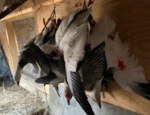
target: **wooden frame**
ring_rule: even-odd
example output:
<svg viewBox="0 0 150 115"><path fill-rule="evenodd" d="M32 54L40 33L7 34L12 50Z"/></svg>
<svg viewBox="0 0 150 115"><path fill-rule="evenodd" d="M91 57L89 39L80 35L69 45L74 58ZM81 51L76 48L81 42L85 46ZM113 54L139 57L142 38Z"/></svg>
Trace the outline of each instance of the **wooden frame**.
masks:
<svg viewBox="0 0 150 115"><path fill-rule="evenodd" d="M147 41L149 40L150 32L150 25L149 27L150 21L149 22L150 18L149 12L150 12L148 4L150 4L150 1L146 0L142 1L143 0L134 1L136 0L123 0L119 1L115 0L110 0L106 1L96 0L92 7L92 8L94 19L98 20L103 14L107 14L114 19L117 24L117 30L119 33L121 39L129 43L130 52L134 52L137 57L139 57L139 62L145 69L145 74L148 79L150 79L149 75L150 75L149 69L147 68L150 68L150 62L142 58L148 58L149 53L150 53L147 49L149 49L148 45L144 45L147 43L142 41L144 38L146 42ZM106 91L106 98L102 98L102 101L104 101L112 104L135 112L144 115L149 115L150 113L150 101L147 100L135 94L124 91L124 90L114 83L109 83ZM20 85L25 88L31 91L32 92L36 92L35 90L37 89L42 92L44 92L43 87L36 84L33 84L34 83L34 79L27 80L25 80L29 78L29 76L23 75ZM71 11L75 9L77 8L72 6L76 5L75 4L75 1L68 0L64 0L67 2L63 4L56 9L59 14L57 12L57 16L62 17L66 15ZM41 15L41 19L36 19L38 24L37 26L37 30L41 31L40 30L42 24L42 17L47 16L48 18L49 12L48 10L52 7L45 7L48 5L52 4L52 2L50 2L46 4L43 4L44 8L41 9L43 10L36 15ZM34 15L36 10L42 6L38 6L34 11L33 8L29 8L29 7L24 10L23 11L26 16L24 17L32 16ZM15 16L10 16L6 17L3 21L7 23L8 22L16 19L13 17L21 17L21 13L18 14L13 15ZM46 94L48 94L49 90L48 85L46 87ZM143 50L145 47L146 51L144 53ZM9 27L11 27L11 24L8 24ZM8 34L9 37L13 34ZM140 49L141 45L143 49ZM86 95L89 95L88 91ZM8 29L8 33L10 33L9 31ZM58 1L60 0L55 0ZM133 45L134 42L134 47ZM31 86L32 83L33 85ZM40 89L38 88L41 87Z"/></svg>

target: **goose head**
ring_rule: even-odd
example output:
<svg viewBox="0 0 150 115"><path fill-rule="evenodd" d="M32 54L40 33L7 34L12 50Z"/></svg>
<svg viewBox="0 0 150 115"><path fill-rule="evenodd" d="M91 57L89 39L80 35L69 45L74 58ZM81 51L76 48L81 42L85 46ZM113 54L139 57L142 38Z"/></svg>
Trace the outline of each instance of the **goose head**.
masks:
<svg viewBox="0 0 150 115"><path fill-rule="evenodd" d="M19 85L19 82L21 78L21 72L25 65L29 64L27 63L36 64L35 57L33 52L29 46L28 47L26 46L25 45L21 51L19 59L18 64L16 68L15 73L13 77L15 82Z"/></svg>

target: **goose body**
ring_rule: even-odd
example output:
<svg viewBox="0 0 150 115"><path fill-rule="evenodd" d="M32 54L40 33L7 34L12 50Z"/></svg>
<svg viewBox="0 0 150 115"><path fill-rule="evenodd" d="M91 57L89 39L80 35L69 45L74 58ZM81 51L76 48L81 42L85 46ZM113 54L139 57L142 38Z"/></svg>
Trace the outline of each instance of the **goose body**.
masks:
<svg viewBox="0 0 150 115"><path fill-rule="evenodd" d="M94 113L90 105L84 92L84 90L80 77L79 72L75 70L77 70L77 65L79 62L79 61L83 60L85 51L84 52L84 48L86 44L89 33L88 20L88 18L91 12L91 9L87 9L86 11L80 12L72 18L73 19L67 22L71 22L65 25L67 27L64 27L66 31L62 31L65 33L57 32L56 31L56 40L56 44L60 52L62 52L62 53L64 57L65 66L66 76L66 82L67 82L70 89L75 98L80 105L87 114L94 115ZM61 34L63 36L58 36L57 34ZM61 26L61 23L60 26L58 29L58 31ZM65 19L61 21L63 22ZM58 37L60 37L61 38L57 38ZM57 42L58 41L60 42Z"/></svg>
<svg viewBox="0 0 150 115"><path fill-rule="evenodd" d="M63 19L59 27L56 32L56 37L55 38L56 42L56 46L60 46L59 45L64 35L67 30L67 27L73 19L77 12L79 12L79 10L75 10L77 11L72 12L67 16Z"/></svg>
<svg viewBox="0 0 150 115"><path fill-rule="evenodd" d="M107 64L107 70L114 67L112 75L115 81L124 89L128 91L136 93L148 99L150 99L150 84L144 75L142 65L141 67L138 63L137 57L136 59L134 55L129 55L129 49L127 43L123 43L120 39L118 34L119 33L115 34L114 38L111 38L109 37L115 28L116 23L112 20L106 15L99 20L99 21L93 31L91 37L89 41L91 44L91 48L95 47L96 44L101 44L99 43L105 42L105 53ZM96 38L100 37L99 38L99 39Z"/></svg>
<svg viewBox="0 0 150 115"><path fill-rule="evenodd" d="M57 29L61 21L59 18L57 21L57 23L54 27L54 25L52 22L48 27L48 29L44 30L46 31L43 31L32 39L24 46L23 47L21 51L17 67L16 66L16 70L13 77L16 82L19 83L21 76L21 71L26 64L31 63L33 66L33 72L37 73L37 71L39 72L38 75L40 77L46 75L44 74L48 75L49 68L46 64L46 66L43 66L42 63L38 62L41 64L41 67L45 67L42 69L45 71L42 71L38 64L37 64L34 53L31 49L31 47L30 49L32 43L34 43L44 51L44 53L48 54L55 48L51 47L49 47L48 44L43 44L46 43L55 44L55 36L54 38ZM53 20L52 20L53 22L55 21ZM45 69L48 68L47 70ZM51 49L49 48L53 48ZM38 52L37 54L39 54ZM40 58L40 55L39 56Z"/></svg>
<svg viewBox="0 0 150 115"><path fill-rule="evenodd" d="M118 84L124 89L128 91L136 93L148 99L150 99L150 84L146 78L143 71L145 71L144 70L141 65L138 64L138 60L134 55L130 55L128 50L129 50L127 43L123 43L120 39L118 34L117 32L112 40L112 38L108 38L106 41L106 46L105 48L106 56L108 64L108 68L111 67L115 68L115 70L113 73L113 77Z"/></svg>

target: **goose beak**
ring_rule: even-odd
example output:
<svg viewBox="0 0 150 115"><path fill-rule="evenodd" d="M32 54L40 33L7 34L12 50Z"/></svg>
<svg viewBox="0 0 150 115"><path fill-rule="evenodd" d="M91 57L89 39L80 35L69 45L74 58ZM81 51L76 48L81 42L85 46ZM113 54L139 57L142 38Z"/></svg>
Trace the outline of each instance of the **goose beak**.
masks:
<svg viewBox="0 0 150 115"><path fill-rule="evenodd" d="M55 88L55 89L59 97L60 97L58 86L56 87Z"/></svg>
<svg viewBox="0 0 150 115"><path fill-rule="evenodd" d="M67 101L68 105L70 105L70 100L68 98Z"/></svg>
<svg viewBox="0 0 150 115"><path fill-rule="evenodd" d="M19 81L15 83L18 85L19 86L20 81Z"/></svg>
<svg viewBox="0 0 150 115"><path fill-rule="evenodd" d="M21 77L21 74L22 68L18 65L14 75L13 78L16 84L19 85Z"/></svg>

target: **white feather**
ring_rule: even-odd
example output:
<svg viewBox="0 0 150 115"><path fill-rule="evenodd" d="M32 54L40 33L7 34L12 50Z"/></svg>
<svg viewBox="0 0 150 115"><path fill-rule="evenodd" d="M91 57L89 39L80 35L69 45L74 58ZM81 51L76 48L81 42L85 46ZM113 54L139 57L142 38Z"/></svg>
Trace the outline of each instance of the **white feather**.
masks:
<svg viewBox="0 0 150 115"><path fill-rule="evenodd" d="M77 63L81 60L83 59L84 55L84 49L87 39L89 30L88 29L88 25L87 21L89 14L90 16L91 10L92 9L90 9L76 17L75 21L68 27L67 31L63 37L60 43L59 48L60 49L64 52L64 58L66 66L66 68L70 70L71 71L75 72L76 71ZM75 63L70 63L73 61ZM74 65L69 65L72 64ZM78 60L75 60L76 59Z"/></svg>
<svg viewBox="0 0 150 115"><path fill-rule="evenodd" d="M107 39L108 35L110 35L112 33L116 26L115 22L109 17L106 15L102 16L102 17L96 25L91 35L89 42L91 45L91 47L92 49L101 43L106 39Z"/></svg>
<svg viewBox="0 0 150 115"><path fill-rule="evenodd" d="M64 18L59 26L59 27L56 32L55 41L56 39L56 45L59 46L60 42L62 39L64 35L67 30L67 27L73 19L75 15L79 10L75 10L75 11L70 13L69 15Z"/></svg>
<svg viewBox="0 0 150 115"><path fill-rule="evenodd" d="M64 59L65 59L66 64L69 65L71 60L72 60L73 57L73 61L76 61L75 68L77 65L78 61L81 61L83 59L84 55L84 48L86 43L87 37L88 34L86 33L88 32L87 29L87 24L84 24L79 27L81 28L76 31L78 31L75 35L71 34L74 35L71 37L75 40L67 42L66 43L65 41L65 45L61 45L64 44L62 41L62 44L59 46L63 47L64 46L68 46L63 48L64 50L64 55L66 55ZM77 58L77 60L74 59ZM69 70L72 71L74 70ZM70 45L71 44L73 45Z"/></svg>
<svg viewBox="0 0 150 115"><path fill-rule="evenodd" d="M46 45L43 45L39 48L46 54L50 54L50 52L54 51L56 48L56 46L48 44L44 44Z"/></svg>
<svg viewBox="0 0 150 115"><path fill-rule="evenodd" d="M120 40L118 33L115 36L114 40L113 40L109 38L104 42L106 42L105 53L107 61L108 68L111 67L115 67L114 78L117 83L123 88L129 91L132 91L132 86L138 85L135 83L148 83L143 72L143 68L138 64L138 59L136 59L134 55L129 55L129 51L128 45L127 45ZM122 68L119 65L119 61L122 61L122 65L121 66L125 66L121 69Z"/></svg>

